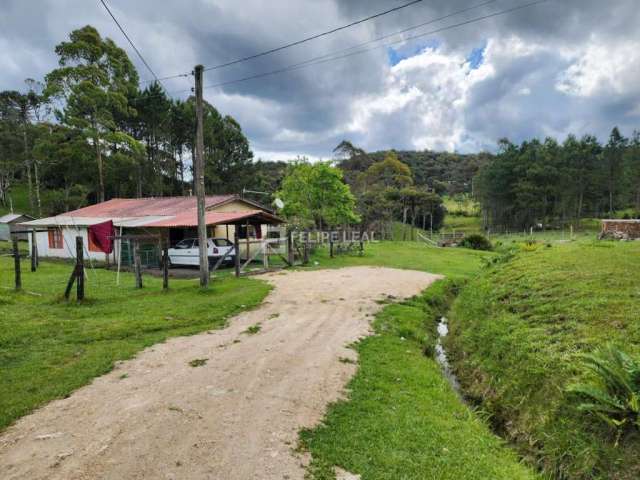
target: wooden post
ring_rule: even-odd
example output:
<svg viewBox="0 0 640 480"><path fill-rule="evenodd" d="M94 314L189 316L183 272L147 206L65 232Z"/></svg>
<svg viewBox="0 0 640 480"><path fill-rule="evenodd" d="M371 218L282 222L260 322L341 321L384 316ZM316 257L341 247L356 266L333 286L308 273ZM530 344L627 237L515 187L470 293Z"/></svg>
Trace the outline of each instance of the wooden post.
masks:
<svg viewBox="0 0 640 480"><path fill-rule="evenodd" d="M163 247L163 256L162 260L163 274L163 290L167 290L169 287L169 262L168 249L168 245L166 242Z"/></svg>
<svg viewBox="0 0 640 480"><path fill-rule="evenodd" d="M84 254L83 237L78 235L76 238L76 276L77 296L77 300L80 301L84 299L84 261L83 252Z"/></svg>
<svg viewBox="0 0 640 480"><path fill-rule="evenodd" d="M36 235L35 230L31 230L31 272L35 272L37 269L38 263L37 252L36 239Z"/></svg>
<svg viewBox="0 0 640 480"><path fill-rule="evenodd" d="M295 254L293 244L292 233L290 229L287 233L287 255L289 263L292 267L294 264L295 258Z"/></svg>
<svg viewBox="0 0 640 480"><path fill-rule="evenodd" d="M247 219L245 227L246 248L246 257L248 261L251 257L250 254L250 248L249 229L249 223Z"/></svg>
<svg viewBox="0 0 640 480"><path fill-rule="evenodd" d="M303 247L303 264L308 264L309 260L309 239L308 232L305 232L305 235Z"/></svg>
<svg viewBox="0 0 640 480"><path fill-rule="evenodd" d="M263 255L263 269L266 270L268 269L268 245L266 241L267 240L263 241L259 248L261 248Z"/></svg>
<svg viewBox="0 0 640 480"><path fill-rule="evenodd" d="M198 64L195 68L195 89L196 111L196 146L195 151L196 157L194 163L195 179L195 185L197 200L198 224L199 254L200 280L200 287L208 288L209 278L208 245L207 236L207 231L205 217L205 193L204 170L204 145L203 122L203 66Z"/></svg>
<svg viewBox="0 0 640 480"><path fill-rule="evenodd" d="M234 238L235 266L235 276L238 277L240 276L240 259L239 248L240 244L239 239L238 230L236 227L235 232Z"/></svg>
<svg viewBox="0 0 640 480"><path fill-rule="evenodd" d="M140 255L138 241L134 240L133 246L134 266L135 276L136 288L143 288L142 278L141 265Z"/></svg>
<svg viewBox="0 0 640 480"><path fill-rule="evenodd" d="M12 240L13 246L14 267L15 271L15 289L19 291L22 287L21 276L20 253L19 254L18 240L17 236L14 235Z"/></svg>

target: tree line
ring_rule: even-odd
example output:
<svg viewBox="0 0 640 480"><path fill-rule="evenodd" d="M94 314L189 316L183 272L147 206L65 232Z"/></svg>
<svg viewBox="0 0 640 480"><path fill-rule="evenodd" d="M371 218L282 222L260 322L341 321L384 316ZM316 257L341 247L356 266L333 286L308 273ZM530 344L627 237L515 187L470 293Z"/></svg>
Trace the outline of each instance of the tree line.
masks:
<svg viewBox="0 0 640 480"><path fill-rule="evenodd" d="M485 226L489 228L529 228L535 226L553 227L570 223L578 225L582 218L599 218L616 215L620 210L633 209L635 213L627 212L627 216L640 216L640 133L636 131L631 138L625 138L616 126L612 131L606 144L601 144L593 135L586 135L580 138L570 134L562 144L550 137L542 141L536 139L516 145L505 139L499 141L499 152L480 170L473 183L474 194L481 204Z"/></svg>
<svg viewBox="0 0 640 480"><path fill-rule="evenodd" d="M389 151L381 158L377 155L372 158L366 152L344 140L335 149L337 160L312 164L303 159L288 166L276 196L285 202L282 213L291 224L304 228L326 229L358 224L361 231L375 231L387 238L391 238L393 222L401 222L411 229L403 229L403 239L415 238L415 228L439 230L444 218L442 197L426 185L416 183L412 169L400 160L395 151Z"/></svg>
<svg viewBox="0 0 640 480"><path fill-rule="evenodd" d="M191 160L194 151L195 123L195 103L193 97L183 100L171 99L157 81L140 88L138 73L126 53L109 38L103 38L95 28L87 26L70 33L69 38L55 47L59 65L40 81L27 80L24 91L0 91L0 202L7 205L11 187L19 183L28 185L30 212L38 215L53 214L114 197L184 195L192 190ZM204 120L206 187L208 192L224 193L239 192L244 186L256 189L273 187L272 173L283 171L283 165L266 166L264 162L254 162L249 143L237 121L229 115L222 115L206 101Z"/></svg>

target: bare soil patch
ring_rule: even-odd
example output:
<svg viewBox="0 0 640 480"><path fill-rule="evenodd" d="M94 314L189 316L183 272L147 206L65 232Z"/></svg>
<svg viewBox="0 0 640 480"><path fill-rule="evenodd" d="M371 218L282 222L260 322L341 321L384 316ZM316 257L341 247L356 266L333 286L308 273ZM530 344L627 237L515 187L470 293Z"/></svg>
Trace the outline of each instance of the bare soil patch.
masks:
<svg viewBox="0 0 640 480"><path fill-rule="evenodd" d="M231 319L228 328L192 336L176 338L148 349L66 398L53 402L17 422L0 436L0 471L5 479L302 479L304 458L294 453L299 428L310 427L320 421L328 403L340 397L343 387L356 370L354 351L347 346L370 332L369 319L382 306L375 301L390 295L401 299L418 293L440 277L416 271L366 267L268 274L261 277L276 286L260 308Z"/></svg>

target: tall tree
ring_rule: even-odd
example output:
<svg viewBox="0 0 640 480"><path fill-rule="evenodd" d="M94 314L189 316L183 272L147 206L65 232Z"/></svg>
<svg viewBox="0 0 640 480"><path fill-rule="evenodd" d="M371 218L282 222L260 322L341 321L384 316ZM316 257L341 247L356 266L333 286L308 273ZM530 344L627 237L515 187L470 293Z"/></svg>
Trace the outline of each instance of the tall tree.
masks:
<svg viewBox="0 0 640 480"><path fill-rule="evenodd" d="M0 100L11 113L12 118L19 126L22 143L22 149L23 163L27 180L30 211L41 215L40 180L38 161L33 157L33 147L38 130L34 125L45 117L47 109L47 99L42 93L42 85L34 80L26 79L28 90L25 94L17 91L8 91L0 92Z"/></svg>
<svg viewBox="0 0 640 480"><path fill-rule="evenodd" d="M623 160L624 151L627 145L628 140L620 133L618 127L614 127L610 135L609 140L604 150L603 158L605 166L607 182L607 189L609 204L609 213L613 214L615 206L616 195L618 192L618 184L623 173L623 169L624 165Z"/></svg>
<svg viewBox="0 0 640 480"><path fill-rule="evenodd" d="M636 216L640 219L640 131L636 130L633 133L629 146L627 154L627 159L630 184L634 207L636 212Z"/></svg>
<svg viewBox="0 0 640 480"><path fill-rule="evenodd" d="M62 42L54 49L59 58L59 67L46 76L47 94L61 100L62 104L56 113L60 121L67 125L80 129L86 138L90 140L94 148L98 174L97 201L104 201L106 193L103 153L106 144L128 144L131 149L140 149L135 139L117 128L113 115L135 115L135 110L128 105L127 98L137 90L138 75L126 53L109 38L102 38L96 29L90 25L71 32L69 41Z"/></svg>

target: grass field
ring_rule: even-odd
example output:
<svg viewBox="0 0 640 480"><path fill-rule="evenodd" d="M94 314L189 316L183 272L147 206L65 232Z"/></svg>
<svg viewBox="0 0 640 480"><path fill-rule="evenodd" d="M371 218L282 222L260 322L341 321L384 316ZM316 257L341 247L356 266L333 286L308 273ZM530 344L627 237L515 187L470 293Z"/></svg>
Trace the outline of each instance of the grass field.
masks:
<svg viewBox="0 0 640 480"><path fill-rule="evenodd" d="M448 348L454 354L456 367L466 393L492 415L493 424L518 446L522 454L553 478L588 479L640 479L640 434L633 430L624 435L616 447L614 432L594 418L579 412L565 390L566 385L581 378L577 353L588 352L611 341L631 354L640 354L640 242L626 243L579 241L547 247L542 245L528 247L509 262L497 265L471 281L455 302L451 318L451 334L448 338Z"/></svg>
<svg viewBox="0 0 640 480"><path fill-rule="evenodd" d="M466 249L444 248L434 248L423 243L413 242L374 242L365 244L365 255L347 254L330 258L327 248L319 248L312 257L309 268L332 268L362 265L370 265L417 270L446 275L451 278L464 278L477 273L483 262L481 259L491 257L492 253L476 251Z"/></svg>
<svg viewBox="0 0 640 480"><path fill-rule="evenodd" d="M425 356L424 351L434 351L436 319L445 312L455 286L451 283L441 281L416 298L399 304L388 305L376 317L374 324L376 335L367 338L354 345L359 355L359 370L347 387L348 399L333 404L321 425L313 430L301 432L301 447L311 452L310 476L315 480L333 479L333 467L337 466L368 479L409 479L468 480L501 479L508 480L537 478L528 468L519 463L515 454L503 445L478 416L460 401L433 358Z"/></svg>
<svg viewBox="0 0 640 480"><path fill-rule="evenodd" d="M466 215L475 216L479 215L480 209L480 204L473 199L469 194L464 194L462 195L458 195L454 197L446 196L443 197L443 204L447 211L451 213L459 213L464 212Z"/></svg>
<svg viewBox="0 0 640 480"><path fill-rule="evenodd" d="M43 262L37 273L30 273L28 260L23 261L23 293L13 293L13 259L0 256L0 429L37 407L55 398L63 397L92 379L109 371L116 361L130 358L144 348L174 336L192 334L224 326L226 319L244 310L258 305L269 291L268 284L257 280L231 278L213 283L209 291L200 290L196 281L172 279L168 293L161 290L161 280L144 276L145 289L135 290L133 276L123 273L120 286L115 285L115 273L101 269L89 270L86 282L86 300L83 304L69 303L60 300L72 267L65 263Z"/></svg>

